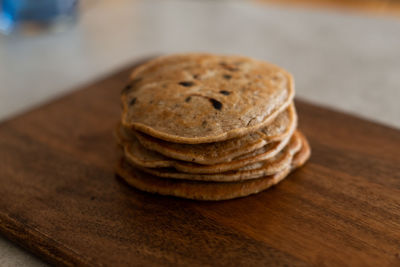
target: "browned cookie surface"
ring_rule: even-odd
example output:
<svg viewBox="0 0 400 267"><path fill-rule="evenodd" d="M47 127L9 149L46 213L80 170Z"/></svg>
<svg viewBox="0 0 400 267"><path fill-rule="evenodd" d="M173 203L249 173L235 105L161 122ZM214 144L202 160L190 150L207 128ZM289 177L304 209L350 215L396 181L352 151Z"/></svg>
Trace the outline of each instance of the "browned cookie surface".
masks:
<svg viewBox="0 0 400 267"><path fill-rule="evenodd" d="M282 149L276 150L273 157L263 160L256 161L246 165L241 166L240 163L246 163L246 158L242 161L239 160L230 166L240 165L239 168L230 170L225 172L203 173L189 173L177 171L173 168L156 169L152 168L139 168L146 172L154 175L158 177L178 179L196 180L220 182L233 181L238 181L258 178L277 173L290 166L294 154L299 151L302 145L302 141L299 136L295 134L288 145ZM219 168L229 166L229 162L221 166L215 166ZM253 157L249 159L257 159L257 156Z"/></svg>
<svg viewBox="0 0 400 267"><path fill-rule="evenodd" d="M129 184L139 189L147 192L200 200L221 200L241 197L257 193L270 187L278 183L288 175L291 169L295 169L305 163L310 154L310 149L307 143L302 143L302 148L294 157L291 166L276 174L257 179L235 182L213 182L195 181L171 179L159 178L150 174L144 173L134 168L123 159L117 169L117 173ZM302 138L302 142L307 142L305 138Z"/></svg>
<svg viewBox="0 0 400 267"><path fill-rule="evenodd" d="M141 131L154 137L172 142L193 144L214 142L242 136L262 128L273 121L279 113L288 107L294 96L293 80L290 74L277 66L264 62L244 57L206 54L182 54L161 57L151 61L135 69L131 76L132 81L122 93L123 112L122 121L124 126Z"/></svg>
<svg viewBox="0 0 400 267"><path fill-rule="evenodd" d="M122 141L121 144L124 150L124 154L128 161L135 166L147 168L159 168L172 167L179 171L189 173L218 173L238 169L247 165L262 161L271 160L284 149L283 148L291 141L290 147L296 147L296 144L300 143L299 138L296 134L295 136L289 136L282 140L265 145L265 146L254 151L228 161L220 163L208 165L204 165L172 159L165 156L154 151L147 149L141 145L135 137L133 137L128 141Z"/></svg>
<svg viewBox="0 0 400 267"><path fill-rule="evenodd" d="M195 163L209 165L230 161L237 157L256 150L271 142L280 141L292 134L297 125L297 115L293 103L286 110L279 114L273 122L265 127L255 132L242 137L227 140L219 142L200 144L182 144L169 142L135 131L136 136L142 145L148 149L156 151L168 157L184 161L189 161ZM133 135L126 127L123 131L129 131L124 135Z"/></svg>
<svg viewBox="0 0 400 267"><path fill-rule="evenodd" d="M302 142L299 136L296 133L291 139L289 144L281 143L271 150L259 155L254 155L247 158L240 158L234 161L225 163L207 166L203 165L199 165L177 162L171 162L171 168L152 168L144 167L133 160L132 159L131 155L125 153L125 157L129 163L145 172L152 174L159 177L181 179L212 181L234 181L258 178L266 175L270 175L276 173L289 166L293 156L301 147Z"/></svg>

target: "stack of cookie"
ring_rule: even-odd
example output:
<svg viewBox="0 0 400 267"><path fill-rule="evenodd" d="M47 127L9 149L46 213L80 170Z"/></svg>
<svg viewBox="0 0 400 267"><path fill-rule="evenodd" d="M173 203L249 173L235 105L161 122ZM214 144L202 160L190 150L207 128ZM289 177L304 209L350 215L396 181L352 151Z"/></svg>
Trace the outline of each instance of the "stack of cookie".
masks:
<svg viewBox="0 0 400 267"><path fill-rule="evenodd" d="M281 181L294 169L304 164L310 154L310 148L305 138L297 129L297 115L293 101L294 93L293 79L288 72L272 64L244 57L206 54L181 54L161 57L150 61L136 68L131 75L130 82L122 92L123 113L117 132L118 141L122 150L122 158L116 172L129 184L143 191L186 198L204 200L219 200L236 198L259 192Z"/></svg>

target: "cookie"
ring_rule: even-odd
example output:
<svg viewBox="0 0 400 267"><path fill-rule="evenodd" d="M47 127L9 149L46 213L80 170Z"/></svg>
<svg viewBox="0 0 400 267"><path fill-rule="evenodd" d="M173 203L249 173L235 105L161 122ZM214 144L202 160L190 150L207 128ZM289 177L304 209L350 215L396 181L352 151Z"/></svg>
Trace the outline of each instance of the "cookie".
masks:
<svg viewBox="0 0 400 267"><path fill-rule="evenodd" d="M247 135L260 129L271 123L279 114L288 107L294 96L294 86L292 76L283 69L269 63L249 58L237 56L226 56L207 54L181 54L161 57L144 64L135 69L131 76L131 82L123 91L121 97L123 106L122 123L125 127L139 131L162 140L178 143L194 144L218 142Z"/></svg>
<svg viewBox="0 0 400 267"><path fill-rule="evenodd" d="M301 140L302 144L302 148L293 159L292 164L292 166L296 166L296 168L300 167L305 164L306 161L310 158L311 154L311 149L307 139L306 138L300 131L297 131Z"/></svg>
<svg viewBox="0 0 400 267"><path fill-rule="evenodd" d="M135 134L141 144L145 147L150 150L156 151L165 156L179 160L208 165L226 162L245 154L259 149L269 143L276 141L280 141L292 134L297 125L297 115L293 104L291 104L288 109L279 114L273 122L265 127L255 132L243 137L226 140L227 141L192 145L167 142L136 131ZM126 132L125 137L131 134ZM125 132L129 130L124 129Z"/></svg>
<svg viewBox="0 0 400 267"><path fill-rule="evenodd" d="M223 172L206 173L180 172L173 168L165 168L161 169L157 168L143 168L139 166L132 165L138 168L145 172L158 177L176 179L220 182L233 181L239 181L253 179L274 174L281 171L289 166L295 153L300 150L302 144L301 140L296 134L289 144L283 149L278 151L278 153L273 157L267 160L262 160L244 165L238 168Z"/></svg>
<svg viewBox="0 0 400 267"><path fill-rule="evenodd" d="M310 149L307 143L303 143L301 150L295 154L293 161L290 167L280 172L270 176L239 182L221 182L223 183L193 181L160 178L140 171L134 168L123 159L117 167L117 174L130 185L139 189L147 192L198 200L208 200L212 201L232 199L246 196L257 193L277 184L287 176L290 171L304 164L310 154ZM307 142L304 137L301 142Z"/></svg>
<svg viewBox="0 0 400 267"><path fill-rule="evenodd" d="M295 134L293 137L289 136L280 141L268 144L261 148L249 153L236 158L230 161L209 165L201 165L196 163L186 162L169 158L154 151L144 148L135 137L130 137L130 141L122 140L120 141L123 148L125 156L130 163L138 167L147 168L163 168L168 167L175 168L177 171L189 173L195 173L199 174L204 173L218 173L238 169L247 165L261 161L265 161L271 159L281 152L292 138L291 147L296 146L296 143L300 142Z"/></svg>

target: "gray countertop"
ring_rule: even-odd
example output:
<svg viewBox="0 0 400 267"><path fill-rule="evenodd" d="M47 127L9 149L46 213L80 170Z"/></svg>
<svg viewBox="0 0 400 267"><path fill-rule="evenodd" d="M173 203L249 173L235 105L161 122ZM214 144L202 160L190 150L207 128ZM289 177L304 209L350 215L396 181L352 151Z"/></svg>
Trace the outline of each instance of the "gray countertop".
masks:
<svg viewBox="0 0 400 267"><path fill-rule="evenodd" d="M293 73L296 81L297 95L307 100L348 112L395 127L400 129L400 20L393 18L361 16L314 10L282 8L239 1L132 1L124 0L112 1L86 1L79 23L61 33L33 36L0 36L0 120L3 120L107 74L137 59L152 55L176 52L201 51L246 55L273 62L286 68ZM0 266L43 266L42 262L0 237Z"/></svg>

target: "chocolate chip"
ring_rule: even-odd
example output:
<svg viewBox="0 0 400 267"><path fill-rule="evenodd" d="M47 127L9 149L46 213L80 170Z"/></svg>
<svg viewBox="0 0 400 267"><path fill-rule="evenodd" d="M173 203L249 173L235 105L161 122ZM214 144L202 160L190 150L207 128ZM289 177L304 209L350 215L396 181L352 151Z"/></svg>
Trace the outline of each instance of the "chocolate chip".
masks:
<svg viewBox="0 0 400 267"><path fill-rule="evenodd" d="M222 94L225 95L230 95L230 92L228 91L222 90L218 92Z"/></svg>
<svg viewBox="0 0 400 267"><path fill-rule="evenodd" d="M136 101L136 97L132 99L131 99L129 103L130 106L133 106L134 105Z"/></svg>
<svg viewBox="0 0 400 267"><path fill-rule="evenodd" d="M202 125L204 128L207 124L207 121L204 120L202 123Z"/></svg>
<svg viewBox="0 0 400 267"><path fill-rule="evenodd" d="M198 79L199 77L199 75L198 74L194 74L193 77L194 79Z"/></svg>
<svg viewBox="0 0 400 267"><path fill-rule="evenodd" d="M223 78L227 79L228 80L232 78L232 76L230 75L225 74L224 76L223 74Z"/></svg>
<svg viewBox="0 0 400 267"><path fill-rule="evenodd" d="M137 78L133 80L127 85L125 87L121 92L121 94L126 94L130 92L142 79L140 76L139 78Z"/></svg>
<svg viewBox="0 0 400 267"><path fill-rule="evenodd" d="M132 86L133 85L129 84L125 86L121 92L121 94L125 94L129 92L131 90Z"/></svg>
<svg viewBox="0 0 400 267"><path fill-rule="evenodd" d="M212 104L215 109L220 110L221 110L222 106L222 103L212 98L209 99L209 100Z"/></svg>
<svg viewBox="0 0 400 267"><path fill-rule="evenodd" d="M190 102L191 98L191 96L188 96L185 100L185 102Z"/></svg>
<svg viewBox="0 0 400 267"><path fill-rule="evenodd" d="M183 82L179 82L179 85L187 87L193 86L195 84L193 82L187 81L181 81Z"/></svg>

